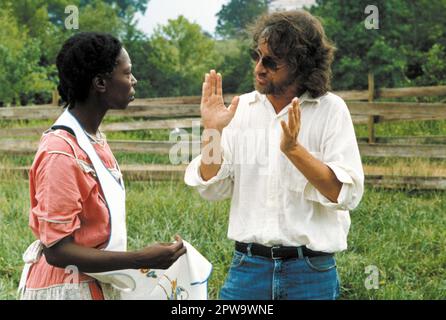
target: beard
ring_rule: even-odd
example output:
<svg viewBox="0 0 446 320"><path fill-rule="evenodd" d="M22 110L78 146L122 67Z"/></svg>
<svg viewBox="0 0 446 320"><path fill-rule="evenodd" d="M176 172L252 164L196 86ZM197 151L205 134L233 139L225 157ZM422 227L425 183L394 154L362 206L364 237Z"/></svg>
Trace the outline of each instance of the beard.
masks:
<svg viewBox="0 0 446 320"><path fill-rule="evenodd" d="M275 96L284 94L289 87L294 84L295 84L296 79L290 74L283 80L280 82L275 82L271 80L267 80L267 82L265 85L261 85L255 80L256 75L254 73L254 86L257 91L262 94L269 95L273 95Z"/></svg>

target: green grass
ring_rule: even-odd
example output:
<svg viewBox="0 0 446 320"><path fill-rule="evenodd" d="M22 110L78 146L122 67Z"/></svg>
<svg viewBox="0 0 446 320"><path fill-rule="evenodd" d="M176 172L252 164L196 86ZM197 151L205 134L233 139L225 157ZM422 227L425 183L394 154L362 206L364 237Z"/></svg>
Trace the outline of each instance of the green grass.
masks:
<svg viewBox="0 0 446 320"><path fill-rule="evenodd" d="M446 295L446 214L446 192L406 192L375 189L368 187L358 208L351 213L352 224L349 236L349 250L337 255L342 290L341 299L445 299ZM168 241L177 233L190 242L213 263L213 271L209 284L209 297L215 300L223 283L231 260L233 243L226 238L229 206L229 201L219 202L208 202L200 198L198 194L180 182L127 182L127 202L129 245L130 249L136 249L157 241L163 242ZM0 176L0 299L14 299L22 267L21 255L34 238L28 226L29 202L28 182L16 173L1 171ZM446 135L446 121L426 122L386 123L376 125L377 136L405 136ZM108 133L108 139L157 140L167 140L170 130L145 130L123 133ZM120 165L129 164L169 163L169 156L115 153ZM0 157L0 166L24 165L30 167L34 155L1 155ZM364 269L371 264L379 269L380 288L376 290L367 290L364 283L368 275ZM366 164L383 166L408 165L416 160L405 160L368 158L363 160ZM0 121L0 127L52 125L50 121L18 121L14 122ZM444 167L445 161L426 160L420 165ZM356 126L357 137L367 136L366 126Z"/></svg>
<svg viewBox="0 0 446 320"><path fill-rule="evenodd" d="M393 122L389 122L379 123L375 125L375 137L395 137L408 136L406 137L415 136L446 136L446 120L439 121L415 121ZM357 137L368 137L368 129L367 125L355 125L355 129Z"/></svg>
<svg viewBox="0 0 446 320"><path fill-rule="evenodd" d="M114 155L119 164L163 164L167 165L171 164L170 160L168 155L151 154L131 153L126 153L118 152Z"/></svg>
<svg viewBox="0 0 446 320"><path fill-rule="evenodd" d="M385 191L368 188L360 205L352 214L352 225L349 237L349 250L338 257L339 267L343 289L342 299L444 299L446 295L446 283L444 278L446 267L446 255L444 251L446 244L446 192L422 192L406 193L398 191ZM380 271L380 288L376 290L367 290L364 285L365 277L365 268L369 265L375 265Z"/></svg>
<svg viewBox="0 0 446 320"><path fill-rule="evenodd" d="M406 193L399 191L385 191L368 188L358 209L351 213L352 225L349 236L349 250L338 255L338 268L342 284L341 299L444 299L446 295L446 284L444 276L446 268L446 214L446 192L428 192ZM128 231L130 249L136 249L157 241L169 241L177 233L190 242L213 263L213 271L209 284L209 295L211 299L216 299L225 278L231 258L233 243L226 238L229 205L229 201L217 202L209 202L201 199L197 193L181 183L173 182L154 183L144 182L127 182ZM29 205L28 184L26 180L9 173L0 177L0 299L14 299L22 266L21 255L24 250L33 239L31 232L27 226ZM364 268L369 265L375 265L380 271L380 287L376 290L367 290L364 285L367 275Z"/></svg>
<svg viewBox="0 0 446 320"><path fill-rule="evenodd" d="M139 140L160 141L168 141L169 139L170 130L162 130L164 129L158 130L137 130L129 132L110 132L106 134L107 140Z"/></svg>
<svg viewBox="0 0 446 320"><path fill-rule="evenodd" d="M31 127L47 127L49 128L54 122L54 120L5 120L1 120L0 118L0 128L17 128L22 127L20 128Z"/></svg>
<svg viewBox="0 0 446 320"><path fill-rule="evenodd" d="M4 167L25 166L31 167L34 157L34 155L12 155L14 156L8 155L0 154L0 164Z"/></svg>

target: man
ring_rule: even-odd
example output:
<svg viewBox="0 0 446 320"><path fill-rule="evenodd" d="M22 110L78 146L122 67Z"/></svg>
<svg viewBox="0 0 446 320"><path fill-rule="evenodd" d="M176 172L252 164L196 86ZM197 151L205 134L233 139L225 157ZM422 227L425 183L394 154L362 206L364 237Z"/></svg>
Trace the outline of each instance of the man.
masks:
<svg viewBox="0 0 446 320"><path fill-rule="evenodd" d="M353 125L346 104L340 97L328 92L334 48L328 41L320 22L306 11L293 11L268 15L260 19L253 31L253 58L256 63L254 71L256 91L235 98L227 109L222 99L222 77L213 70L205 77L201 106L202 123L204 127L202 153L191 162L186 171L185 182L197 189L204 199L219 200L232 197L229 222L228 237L235 241L235 252L229 272L220 294L220 299L336 299L339 295L339 282L334 253L347 249L347 236L350 224L349 211L357 206L362 196L364 176Z"/></svg>

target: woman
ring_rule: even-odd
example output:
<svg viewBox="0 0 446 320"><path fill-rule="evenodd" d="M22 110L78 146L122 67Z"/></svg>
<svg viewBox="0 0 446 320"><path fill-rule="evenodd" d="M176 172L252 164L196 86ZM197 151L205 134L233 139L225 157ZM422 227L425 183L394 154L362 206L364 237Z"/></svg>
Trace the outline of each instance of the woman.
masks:
<svg viewBox="0 0 446 320"><path fill-rule="evenodd" d="M118 40L110 35L98 33L80 33L67 40L56 58L60 82L58 89L68 108L51 129L44 133L30 171L30 191L31 205L29 223L33 233L39 240L28 251L32 256L22 276L22 284L26 283L21 299L98 299L111 298L109 286L96 280L98 273L124 269L168 269L186 250L180 237L176 236L176 242L169 244L155 244L134 252L126 252L125 205L125 193L119 167L103 135L98 129L108 109L125 109L134 98L136 81L132 73L129 55ZM93 277L84 273L93 273Z"/></svg>

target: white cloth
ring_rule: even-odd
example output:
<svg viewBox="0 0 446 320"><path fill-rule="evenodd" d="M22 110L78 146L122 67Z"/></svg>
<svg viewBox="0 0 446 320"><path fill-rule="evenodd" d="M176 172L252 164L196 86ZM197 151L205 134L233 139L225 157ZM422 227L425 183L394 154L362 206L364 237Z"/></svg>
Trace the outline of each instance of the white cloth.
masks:
<svg viewBox="0 0 446 320"><path fill-rule="evenodd" d="M167 270L137 270L129 269L98 273L87 273L91 276L104 283L109 284L121 291L121 299L153 299L157 300L170 299L180 300L191 299L207 299L207 281L212 270L212 265L194 248L184 240L187 253L181 257ZM104 250L113 251L127 251L126 217L125 206L125 192L123 180L118 181L105 166L97 154L84 131L76 119L67 109L54 124L58 126L64 126L72 129L75 135L80 148L85 151L92 163L105 197L109 211L111 229L109 242ZM42 245L40 241L35 241L26 251L24 255L25 266L22 275L18 291L23 294L27 277L32 264L39 260L42 250Z"/></svg>
<svg viewBox="0 0 446 320"><path fill-rule="evenodd" d="M281 130L280 120L288 121L288 106L277 115L272 105L266 96L255 91L241 96L238 108L234 117L228 126L223 130L221 144L223 151L223 164L216 176L207 181L202 180L199 169L202 155L195 158L186 169L185 178L186 184L195 187L204 199L219 200L232 197L231 203L228 234L229 239L248 243L253 242L269 246L276 245L297 246L306 245L309 249L326 252L337 252L347 249L347 237L350 225L349 211L357 206L363 194L364 175L353 125L349 111L344 101L332 93L313 99L306 93L299 98L301 111L301 127L298 137L298 142L315 157L330 167L343 185L336 203L331 202L317 190L280 150Z"/></svg>
<svg viewBox="0 0 446 320"><path fill-rule="evenodd" d="M179 258L168 270L126 270L122 275L124 282L130 281L127 286L133 290L124 290L121 294L122 299L127 300L203 300L207 299L207 282L212 270L212 265L192 246L187 241L183 240L187 253ZM131 281L135 281L134 282L132 287Z"/></svg>

